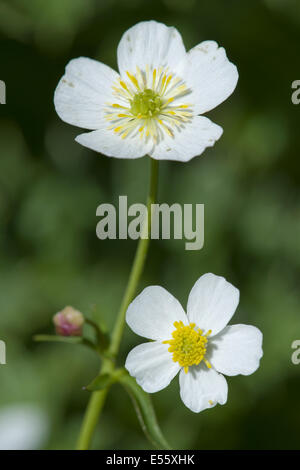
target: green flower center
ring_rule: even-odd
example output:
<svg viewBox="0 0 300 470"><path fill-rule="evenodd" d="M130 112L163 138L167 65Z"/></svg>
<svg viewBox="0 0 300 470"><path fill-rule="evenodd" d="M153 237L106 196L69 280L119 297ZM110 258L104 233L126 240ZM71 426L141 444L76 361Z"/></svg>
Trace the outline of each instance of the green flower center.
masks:
<svg viewBox="0 0 300 470"><path fill-rule="evenodd" d="M130 102L131 108L130 107L131 112L134 116L138 116L144 118L153 117L160 113L163 104L161 99L157 93L150 89L146 89L142 92L136 93L133 98Z"/></svg>

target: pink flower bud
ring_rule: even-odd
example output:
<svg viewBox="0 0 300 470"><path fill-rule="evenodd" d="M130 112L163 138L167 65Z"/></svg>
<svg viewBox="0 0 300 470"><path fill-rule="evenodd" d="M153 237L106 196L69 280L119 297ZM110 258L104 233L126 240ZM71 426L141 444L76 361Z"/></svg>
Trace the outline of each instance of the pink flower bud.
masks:
<svg viewBox="0 0 300 470"><path fill-rule="evenodd" d="M63 336L82 336L82 330L84 322L84 318L82 313L70 306L66 306L63 310L59 312L54 315L53 320L57 334Z"/></svg>

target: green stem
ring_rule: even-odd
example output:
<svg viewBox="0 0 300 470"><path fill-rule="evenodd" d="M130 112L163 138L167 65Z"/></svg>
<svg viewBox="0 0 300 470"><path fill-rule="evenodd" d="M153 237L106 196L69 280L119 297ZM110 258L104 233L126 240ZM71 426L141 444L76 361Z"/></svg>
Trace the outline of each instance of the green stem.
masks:
<svg viewBox="0 0 300 470"><path fill-rule="evenodd" d="M148 224L144 224L143 232L138 244L130 275L114 328L112 334L110 346L108 351L110 355L116 357L118 353L122 337L125 324L125 318L127 309L134 296L143 270L150 241L151 225L151 204L155 204L158 181L158 161L151 159L151 172L149 194L147 201L148 219ZM108 392L108 388L92 393L84 418L77 445L77 450L85 450L89 448L96 425L105 402L106 397ZM112 361L105 359L103 361L100 373L107 373L112 372L115 366Z"/></svg>
<svg viewBox="0 0 300 470"><path fill-rule="evenodd" d="M116 322L113 330L111 343L109 351L113 356L117 355L121 340L124 328L126 311L135 294L143 269L150 241L151 225L151 205L155 203L158 179L158 161L151 159L151 175L149 193L147 201L148 223L144 225L143 232L138 244L130 275L128 281L127 286L120 308Z"/></svg>
<svg viewBox="0 0 300 470"><path fill-rule="evenodd" d="M93 435L95 429L101 412L105 402L106 397L108 392L108 388L92 393L85 413L84 419L80 433L77 446L77 450L86 450L89 448Z"/></svg>

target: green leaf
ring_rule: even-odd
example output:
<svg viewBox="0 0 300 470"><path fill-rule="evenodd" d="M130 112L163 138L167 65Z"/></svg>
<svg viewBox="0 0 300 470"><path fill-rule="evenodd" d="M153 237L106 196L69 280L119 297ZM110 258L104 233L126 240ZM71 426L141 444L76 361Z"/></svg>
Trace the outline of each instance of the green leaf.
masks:
<svg viewBox="0 0 300 470"><path fill-rule="evenodd" d="M83 387L83 389L91 392L95 391L100 390L109 386L113 383L111 374L106 373L98 376L88 385L85 387Z"/></svg>
<svg viewBox="0 0 300 470"><path fill-rule="evenodd" d="M132 400L139 420L142 428L146 436L154 446L160 449L171 449L170 444L166 441L158 424L153 405L149 395L145 392L142 389L129 374L124 372L124 374L120 376L118 380L124 387L130 396Z"/></svg>
<svg viewBox="0 0 300 470"><path fill-rule="evenodd" d="M101 390L112 385L114 383L120 380L121 376L125 374L125 370L123 369L118 369L110 373L104 373L97 376L88 386L84 387L84 389L91 392Z"/></svg>

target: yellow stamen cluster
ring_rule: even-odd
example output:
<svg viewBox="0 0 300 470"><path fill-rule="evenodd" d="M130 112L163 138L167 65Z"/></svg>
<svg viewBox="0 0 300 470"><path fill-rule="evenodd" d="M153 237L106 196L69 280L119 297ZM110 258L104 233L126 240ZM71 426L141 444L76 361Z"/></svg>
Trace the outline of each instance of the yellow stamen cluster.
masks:
<svg viewBox="0 0 300 470"><path fill-rule="evenodd" d="M174 322L175 329L172 334L173 339L162 342L170 345L168 351L173 354L173 361L178 362L180 366L184 368L185 373L187 373L190 366L199 364L203 360L208 368L212 368L210 364L205 358L207 339L212 330L209 330L204 336L202 330L195 328L195 323L191 323L187 326L184 325L182 321Z"/></svg>
<svg viewBox="0 0 300 470"><path fill-rule="evenodd" d="M169 73L167 69L160 68L151 70L147 65L145 71L141 71L137 66L136 73L126 72L128 79L127 81L120 79L112 86L113 94L117 99L118 103L108 103L105 112L106 119L112 123L109 129L124 138L133 134L139 134L140 138L152 138L155 144L163 137L164 133L172 137L174 136L174 131L181 128L185 124L191 120L193 115L190 104L180 102L182 97L187 94L189 90L181 78Z"/></svg>

